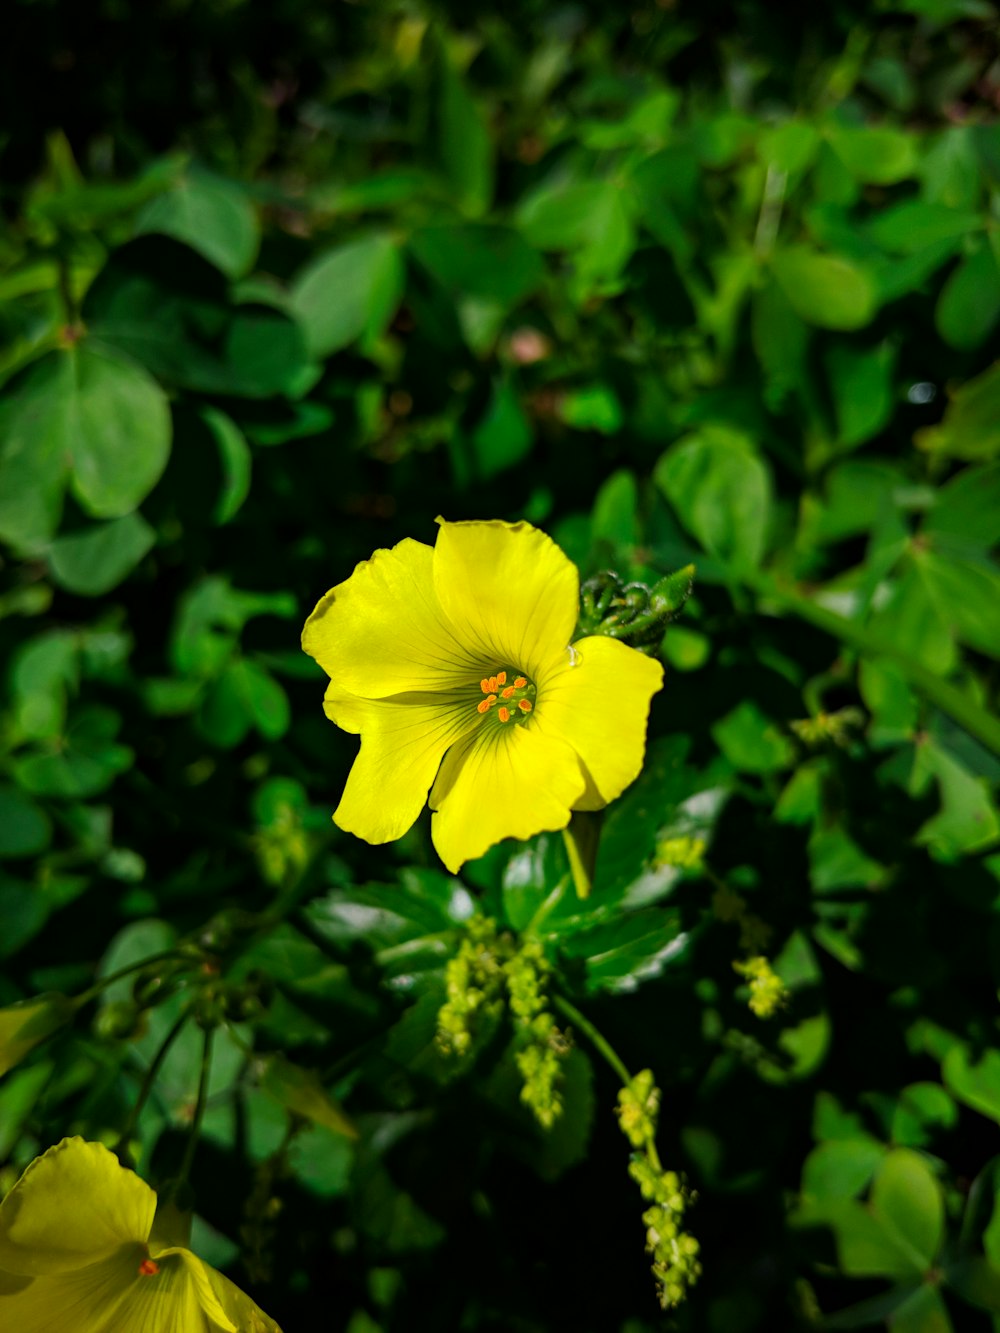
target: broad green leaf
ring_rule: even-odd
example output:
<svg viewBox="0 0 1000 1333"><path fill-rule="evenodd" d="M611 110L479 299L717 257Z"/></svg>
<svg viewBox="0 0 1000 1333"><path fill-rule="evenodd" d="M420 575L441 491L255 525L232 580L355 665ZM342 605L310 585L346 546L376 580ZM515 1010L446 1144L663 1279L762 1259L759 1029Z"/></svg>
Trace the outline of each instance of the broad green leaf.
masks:
<svg viewBox="0 0 1000 1333"><path fill-rule="evenodd" d="M868 225L867 232L881 247L894 254L913 254L942 242L952 242L956 250L967 234L984 226L982 216L974 212L954 209L940 203L931 203L917 199L908 199L880 210Z"/></svg>
<svg viewBox="0 0 1000 1333"><path fill-rule="evenodd" d="M395 312L402 295L404 276L403 266L396 240L387 235L375 234L348 242L311 262L297 277L292 287L291 305L304 330L309 352L314 356L325 357L363 336L378 336L384 331Z"/></svg>
<svg viewBox="0 0 1000 1333"><path fill-rule="evenodd" d="M872 279L865 270L846 257L821 253L803 245L776 251L771 261L774 276L794 309L808 323L832 330L853 330L867 325L876 311L876 292Z"/></svg>
<svg viewBox="0 0 1000 1333"><path fill-rule="evenodd" d="M35 855L47 847L51 838L51 824L43 809L15 786L3 782L0 786L0 859Z"/></svg>
<svg viewBox="0 0 1000 1333"><path fill-rule="evenodd" d="M994 658L1000 658L1000 569L977 560L962 560L932 551L917 550L913 556L915 567L940 618L962 642Z"/></svg>
<svg viewBox="0 0 1000 1333"><path fill-rule="evenodd" d="M730 563L736 570L758 566L764 553L770 521L771 485L770 473L747 436L725 425L707 424L696 433L686 436L668 449L654 468L654 481L672 505L686 528L701 542L707 552Z"/></svg>
<svg viewBox="0 0 1000 1333"><path fill-rule="evenodd" d="M808 1228L826 1227L832 1231L835 1239L839 1266L844 1274L854 1277L889 1277L912 1283L920 1281L923 1276L922 1267L908 1246L892 1231L887 1230L865 1206L856 1200L842 1198L818 1203L804 1203L794 1216L796 1226Z"/></svg>
<svg viewBox="0 0 1000 1333"><path fill-rule="evenodd" d="M577 269L583 280L600 281L617 276L631 255L634 244L633 226L619 187L614 181L595 180L551 188L529 197L521 206L517 215L518 224L530 244L542 250L565 250L573 253Z"/></svg>
<svg viewBox="0 0 1000 1333"><path fill-rule="evenodd" d="M204 172L192 172L177 183L173 189L158 196L143 209L136 222L136 235L154 232L173 237L196 250L231 279L241 277L252 267L260 243L260 228L256 213L245 192L235 184Z"/></svg>
<svg viewBox="0 0 1000 1333"><path fill-rule="evenodd" d="M857 1197L867 1186L886 1152L885 1146L874 1139L866 1137L828 1140L811 1151L803 1166L801 1191L805 1200L820 1203L836 1199Z"/></svg>
<svg viewBox="0 0 1000 1333"><path fill-rule="evenodd" d="M847 342L836 342L829 348L826 362L837 422L837 443L844 448L853 448L877 435L890 421L895 405L893 380L896 360L896 348L886 341L874 348L857 346Z"/></svg>
<svg viewBox="0 0 1000 1333"><path fill-rule="evenodd" d="M562 397L559 406L560 417L568 425L579 430L590 430L606 435L616 434L623 425L623 414L620 402L611 387L600 382L567 391Z"/></svg>
<svg viewBox="0 0 1000 1333"><path fill-rule="evenodd" d="M600 489L595 499L592 514L592 532L594 541L607 543L615 552L636 546L640 539L638 507L638 488L634 474L626 469L621 469L610 476Z"/></svg>
<svg viewBox="0 0 1000 1333"><path fill-rule="evenodd" d="M272 1053L262 1060L261 1087L295 1115L300 1116L335 1133L352 1139L357 1137L357 1131L343 1110L322 1085L315 1071L305 1069L288 1060L279 1053Z"/></svg>
<svg viewBox="0 0 1000 1333"><path fill-rule="evenodd" d="M146 497L166 465L172 435L167 399L155 381L136 363L87 337L36 362L11 389L0 413L0 537L26 549L37 548L52 536L61 513L63 485L69 470L75 496L93 517L112 518L129 513Z"/></svg>
<svg viewBox="0 0 1000 1333"><path fill-rule="evenodd" d="M509 310L517 305L538 287L544 275L544 263L518 232L500 225L466 223L419 228L409 237L408 250L424 268L453 295L475 296Z"/></svg>
<svg viewBox="0 0 1000 1333"><path fill-rule="evenodd" d="M752 700L746 700L710 727L713 738L733 767L742 772L757 773L768 773L788 767L794 758L794 748L791 742Z"/></svg>
<svg viewBox="0 0 1000 1333"><path fill-rule="evenodd" d="M915 442L918 447L932 453L973 461L989 460L1000 454L1000 363L996 363L988 369L950 392L950 400L940 425L917 431Z"/></svg>
<svg viewBox="0 0 1000 1333"><path fill-rule="evenodd" d="M966 256L950 275L940 295L935 312L936 328L946 343L961 350L968 350L980 346L989 336L1000 319L1000 267L991 245L983 244L979 249Z"/></svg>
<svg viewBox="0 0 1000 1333"><path fill-rule="evenodd" d="M980 1052L974 1052L965 1044L957 1043L947 1052L942 1065L942 1074L944 1082L951 1093L960 1101L986 1116L1000 1122L1000 1051L990 1048Z"/></svg>
<svg viewBox="0 0 1000 1333"><path fill-rule="evenodd" d="M944 1205L942 1188L922 1156L908 1148L897 1148L890 1152L881 1163L876 1174L870 1198L870 1206L874 1215L899 1236L902 1242L912 1250L916 1262L925 1268L929 1268L940 1247L944 1232Z"/></svg>
<svg viewBox="0 0 1000 1333"><path fill-rule="evenodd" d="M14 762L13 772L20 785L33 794L68 798L85 798L94 796L106 790L117 776L132 766L133 750L114 741L122 725L118 714L103 706L90 705L79 709L72 718L65 737L49 750L25 754Z"/></svg>
<svg viewBox="0 0 1000 1333"><path fill-rule="evenodd" d="M517 464L530 452L533 440L533 433L512 384L506 380L500 380L496 384L485 412L471 433L470 442L478 476L486 480Z"/></svg>
<svg viewBox="0 0 1000 1333"><path fill-rule="evenodd" d="M963 469L944 486L935 491L934 503L924 522L923 531L934 547L962 552L982 552L1000 544L1000 462Z"/></svg>
<svg viewBox="0 0 1000 1333"><path fill-rule="evenodd" d="M492 199L494 182L494 142L484 115L466 87L465 81L446 55L440 61L438 84L438 147L440 159L460 207L470 216L479 216L487 210Z"/></svg>
<svg viewBox="0 0 1000 1333"><path fill-rule="evenodd" d="M923 1285L909 1299L897 1307L892 1319L892 1333L952 1333L952 1323L940 1292L935 1286Z"/></svg>
<svg viewBox="0 0 1000 1333"><path fill-rule="evenodd" d="M120 584L155 544L155 532L137 512L107 522L91 526L78 532L58 537L52 544L48 553L49 568L56 583L71 592L86 596L101 596Z"/></svg>
<svg viewBox="0 0 1000 1333"><path fill-rule="evenodd" d="M199 715L199 726L209 739L224 748L230 748L239 743L253 727L266 739L277 739L287 730L291 718L287 695L275 679L251 659L239 658L228 665L210 688L203 702Z"/></svg>
<svg viewBox="0 0 1000 1333"><path fill-rule="evenodd" d="M883 642L891 643L899 651L937 673L945 674L951 670L956 659L955 643L951 625L942 608L931 596L920 571L912 564L896 583L889 603L872 618L871 627Z"/></svg>
<svg viewBox="0 0 1000 1333"><path fill-rule="evenodd" d="M986 1259L976 1256L959 1259L944 1266L945 1281L963 1300L977 1308L1000 1315L1000 1269L996 1268Z"/></svg>
<svg viewBox="0 0 1000 1333"><path fill-rule="evenodd" d="M914 175L918 164L917 143L915 136L893 128L870 128L838 127L827 130L827 140L853 177L866 184L893 184Z"/></svg>

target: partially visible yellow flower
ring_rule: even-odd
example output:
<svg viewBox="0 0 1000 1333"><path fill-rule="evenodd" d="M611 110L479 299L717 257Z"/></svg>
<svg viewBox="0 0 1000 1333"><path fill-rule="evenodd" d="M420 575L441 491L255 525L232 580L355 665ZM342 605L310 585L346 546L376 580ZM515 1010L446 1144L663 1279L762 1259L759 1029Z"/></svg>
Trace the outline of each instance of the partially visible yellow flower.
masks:
<svg viewBox="0 0 1000 1333"><path fill-rule="evenodd" d="M74 1005L68 998L52 992L0 1009L0 1076L19 1063L32 1048L70 1020L74 1012Z"/></svg>
<svg viewBox="0 0 1000 1333"><path fill-rule="evenodd" d="M578 571L549 537L525 523L441 521L434 548L408 538L389 550L379 550L321 600L304 626L303 647L330 675L324 710L338 726L363 738L334 819L340 827L374 844L396 840L410 828L427 800L433 812L432 837L441 859L452 872L505 837L525 838L567 826L572 810L597 810L619 795L641 771L650 698L662 685L661 665L611 637L592 636L570 646L578 614Z"/></svg>
<svg viewBox="0 0 1000 1333"><path fill-rule="evenodd" d="M75 1137L65 1139L31 1163L0 1206L0 1327L13 1333L203 1333L280 1333L280 1329L236 1285L157 1229L155 1192L101 1145Z"/></svg>

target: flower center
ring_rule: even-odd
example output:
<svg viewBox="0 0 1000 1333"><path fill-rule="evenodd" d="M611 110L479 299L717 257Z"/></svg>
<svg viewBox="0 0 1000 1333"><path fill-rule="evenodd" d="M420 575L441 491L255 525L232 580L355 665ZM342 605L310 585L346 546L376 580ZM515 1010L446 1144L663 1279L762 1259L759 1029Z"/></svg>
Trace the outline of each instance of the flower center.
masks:
<svg viewBox="0 0 1000 1333"><path fill-rule="evenodd" d="M480 687L484 697L477 705L477 711L481 714L492 714L500 725L516 722L524 722L533 709L536 692L534 684L524 675L514 670L499 670L496 674L481 680Z"/></svg>
<svg viewBox="0 0 1000 1333"><path fill-rule="evenodd" d="M153 1276L159 1273L160 1269L159 1265L152 1259L148 1257L141 1261L138 1268L138 1274L146 1277Z"/></svg>

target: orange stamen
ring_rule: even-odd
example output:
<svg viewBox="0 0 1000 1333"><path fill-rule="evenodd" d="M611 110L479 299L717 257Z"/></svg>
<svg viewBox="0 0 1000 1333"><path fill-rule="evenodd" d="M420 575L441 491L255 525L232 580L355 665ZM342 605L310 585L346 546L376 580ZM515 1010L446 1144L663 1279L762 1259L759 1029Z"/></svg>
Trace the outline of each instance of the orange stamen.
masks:
<svg viewBox="0 0 1000 1333"><path fill-rule="evenodd" d="M159 1266L153 1259L146 1257L140 1264L138 1268L139 1274L143 1276L152 1276L158 1274L160 1270Z"/></svg>
<svg viewBox="0 0 1000 1333"><path fill-rule="evenodd" d="M518 702L518 706L521 711L525 713L532 711L532 703L527 699L522 699Z"/></svg>
<svg viewBox="0 0 1000 1333"><path fill-rule="evenodd" d="M499 719L503 724L510 720L510 712L508 708L502 706L498 711L498 715Z"/></svg>
<svg viewBox="0 0 1000 1333"><path fill-rule="evenodd" d="M514 684L514 688L519 689L524 687L527 683L527 679L522 676L520 676L515 679Z"/></svg>
<svg viewBox="0 0 1000 1333"><path fill-rule="evenodd" d="M496 692L498 688L498 681L496 676L491 676L489 681L490 687L491 692Z"/></svg>
<svg viewBox="0 0 1000 1333"><path fill-rule="evenodd" d="M477 711L481 714L485 713L497 702L497 696L494 694L490 694L487 698L481 701L477 706Z"/></svg>
<svg viewBox="0 0 1000 1333"><path fill-rule="evenodd" d="M481 689L484 694L490 694L490 681L488 678L484 678L480 683Z"/></svg>
<svg viewBox="0 0 1000 1333"><path fill-rule="evenodd" d="M505 671L502 671L497 674L497 683L501 686L506 684L507 676Z"/></svg>
<svg viewBox="0 0 1000 1333"><path fill-rule="evenodd" d="M515 691L514 686L509 686L501 691L501 697L505 699L511 698Z"/></svg>

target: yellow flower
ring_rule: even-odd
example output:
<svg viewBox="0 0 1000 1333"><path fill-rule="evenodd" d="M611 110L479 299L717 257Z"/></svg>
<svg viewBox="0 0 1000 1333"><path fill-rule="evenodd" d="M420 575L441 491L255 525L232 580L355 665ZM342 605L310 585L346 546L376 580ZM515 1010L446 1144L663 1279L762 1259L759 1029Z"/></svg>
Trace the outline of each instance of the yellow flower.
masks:
<svg viewBox="0 0 1000 1333"><path fill-rule="evenodd" d="M306 623L302 644L331 677L323 708L341 729L361 735L362 743L334 817L338 826L374 844L397 839L408 830L429 798L434 844L443 862L453 872L506 836L522 839L567 826L572 810L597 810L619 795L641 770L650 698L663 684L660 665L616 640L596 635L569 646L578 616L578 575L575 567L549 537L526 523L441 521L435 547L408 539L358 565L351 577L325 594Z"/></svg>
<svg viewBox="0 0 1000 1333"><path fill-rule="evenodd" d="M49 1036L73 1017L74 1004L61 994L49 993L0 1009L0 1077L19 1062L34 1046Z"/></svg>
<svg viewBox="0 0 1000 1333"><path fill-rule="evenodd" d="M21 1333L232 1333L280 1333L280 1329L235 1285L156 1227L156 1193L101 1145L77 1137L65 1139L31 1163L0 1206L0 1327Z"/></svg>

